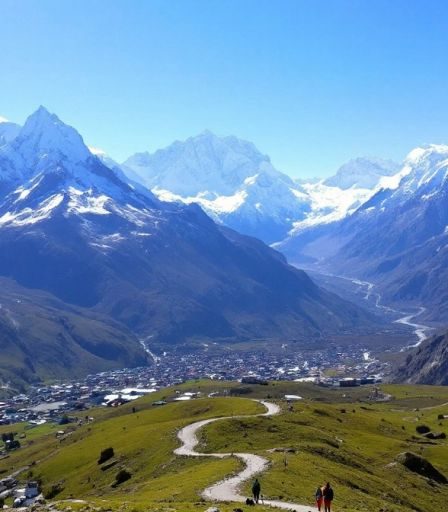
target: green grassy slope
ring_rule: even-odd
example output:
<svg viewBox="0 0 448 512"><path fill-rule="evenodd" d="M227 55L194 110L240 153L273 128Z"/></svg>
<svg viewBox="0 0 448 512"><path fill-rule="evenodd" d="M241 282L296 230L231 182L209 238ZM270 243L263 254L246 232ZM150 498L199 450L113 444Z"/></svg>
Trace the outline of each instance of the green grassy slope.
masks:
<svg viewBox="0 0 448 512"><path fill-rule="evenodd" d="M148 363L147 357L136 336L125 327L112 319L83 308L67 305L48 293L27 289L7 278L0 278L0 384L7 383L11 386L10 394L23 390L27 384L56 379L68 379L104 370L144 365ZM0 396L8 392L0 389Z"/></svg>
<svg viewBox="0 0 448 512"><path fill-rule="evenodd" d="M273 383L268 386L250 386L249 396L265 397L292 392L310 398L294 404L293 413L284 406L282 414L276 417L223 420L207 426L201 433L202 451L247 451L261 454L271 460L271 467L261 478L263 494L270 497L311 504L315 486L327 480L332 481L336 493L335 510L377 512L382 509L391 512L429 511L442 510L448 498L448 485L435 484L394 463L395 456L402 451L412 451L428 459L448 477L448 447L446 440L430 441L416 434L415 425L426 424L436 431L446 431L448 424L437 419L438 414L448 413L448 389L422 386L383 386L395 398L387 403L370 404L363 401L369 390L360 388L343 392L297 383ZM176 395L171 388L117 409L99 409L91 411L95 422L78 428L63 441L56 440L55 432L62 427L43 426L28 431L20 449L0 461L0 477L25 466L30 466L21 476L41 479L45 493L57 484L61 490L54 499L82 498L99 506L123 510L166 510L177 511L204 510L208 507L200 498L200 490L240 468L237 459L190 459L174 456L172 452L177 445L176 431L184 425L208 417L256 413L262 411L261 404L242 398L203 398L188 402L171 403L158 409L150 405L153 400ZM204 396L212 390L224 394L243 386L229 383L201 382L182 385L179 389L202 390ZM97 463L100 451L109 446L114 447L116 464L104 472ZM131 479L115 488L111 487L119 468L127 468L132 474ZM24 425L0 427L0 432L7 430L23 431ZM224 512L233 510L234 506L224 504L219 507ZM271 451L275 449L293 448L294 452ZM132 406L138 409L132 414Z"/></svg>

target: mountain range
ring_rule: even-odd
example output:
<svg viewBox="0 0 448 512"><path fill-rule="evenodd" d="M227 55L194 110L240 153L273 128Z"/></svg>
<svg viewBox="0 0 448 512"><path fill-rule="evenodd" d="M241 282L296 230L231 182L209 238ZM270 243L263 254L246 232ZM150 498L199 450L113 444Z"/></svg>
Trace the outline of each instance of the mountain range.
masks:
<svg viewBox="0 0 448 512"><path fill-rule="evenodd" d="M448 322L448 292L445 285L448 279L448 170L448 146L430 145L412 150L402 164L374 158L356 158L341 166L334 176L323 180L294 180L274 168L270 160L252 144L233 137L218 137L209 131L153 153L139 153L125 160L122 170L166 200L188 203L196 202L216 221L260 238L287 256L288 260L298 266L305 265L314 270L370 282L381 301L396 308L421 307L419 320L427 320L439 326Z"/></svg>
<svg viewBox="0 0 448 512"><path fill-rule="evenodd" d="M260 152L253 144L233 136L219 137L208 130L184 141L177 141L165 148L152 153L147 152L134 154L119 166L130 178L141 183L163 200L198 204L217 222L270 243L282 241L295 226L302 221L314 224L339 219L355 209L371 196L373 190L384 176L389 176L398 170L397 164L379 159L357 158L341 167L335 176L326 180L296 181L275 168L268 157Z"/></svg>
<svg viewBox="0 0 448 512"><path fill-rule="evenodd" d="M401 169L394 177L383 179L381 187L353 213L338 221L324 225L300 227L277 246L293 262L307 261L319 268L337 274L353 276L367 280L376 284L386 302L413 304L427 308L422 317L437 322L446 322L448 318L448 292L445 284L448 279L448 146L431 145L415 149L407 156Z"/></svg>
<svg viewBox="0 0 448 512"><path fill-rule="evenodd" d="M253 144L234 137L219 137L208 131L152 153L136 153L120 165L100 150L87 147L79 133L41 106L23 125L0 123L0 279L6 279L5 290L13 289L39 308L46 309L50 300L55 315L45 315L54 339L65 339L68 310L72 325L84 324L92 313L102 340L94 343L103 347L101 351L85 342L87 335L75 335L71 340L84 354L81 359L101 368L146 363L145 342L157 347L177 345L185 350L209 341L230 342L249 340L293 341L373 324L376 320L359 308L320 288L302 271L289 265L282 253L295 265L372 282L384 303L421 307L421 318L441 325L448 320L446 281L448 277L448 224L447 193L448 146L434 145L413 149L401 165L373 158L358 158L344 164L332 177L322 180L294 180L280 171ZM11 340L11 318L20 318L19 303L7 299L5 291L2 331ZM16 361L32 361L34 343L25 344ZM45 374L44 363L41 370L27 368L28 381ZM77 372L76 358L68 358L63 365ZM106 338L115 348L106 349Z"/></svg>
<svg viewBox="0 0 448 512"><path fill-rule="evenodd" d="M66 365L73 374L90 370L146 363L145 340L151 344L182 347L201 345L204 341L231 342L262 339L275 343L318 337L325 333L371 325L373 318L356 306L320 288L302 271L290 266L282 255L258 240L217 224L196 205L161 201L150 190L123 174L125 167L108 165L90 151L77 131L41 106L13 136L8 135L0 147L0 274L21 298L16 302L0 292L0 302L8 313L0 324L3 344L13 356L10 365L16 374L23 369L28 381L47 375L62 376ZM43 342L32 337L25 339L29 330L22 326L24 303L33 304L29 310L43 319ZM57 356L67 345L67 359ZM267 175L276 173L268 168Z"/></svg>

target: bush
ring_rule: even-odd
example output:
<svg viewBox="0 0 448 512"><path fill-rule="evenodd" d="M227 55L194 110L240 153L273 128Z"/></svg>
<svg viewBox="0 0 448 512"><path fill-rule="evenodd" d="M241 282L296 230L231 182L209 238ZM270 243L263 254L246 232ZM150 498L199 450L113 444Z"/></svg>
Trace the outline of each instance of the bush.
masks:
<svg viewBox="0 0 448 512"><path fill-rule="evenodd" d="M121 484L130 479L132 475L129 471L125 469L121 469L116 475L115 478L115 482L112 487L115 487Z"/></svg>
<svg viewBox="0 0 448 512"><path fill-rule="evenodd" d="M101 450L100 457L98 460L98 464L101 464L114 457L114 449L111 447Z"/></svg>
<svg viewBox="0 0 448 512"><path fill-rule="evenodd" d="M70 423L70 420L66 413L60 419L58 423L60 425L65 425Z"/></svg>
<svg viewBox="0 0 448 512"><path fill-rule="evenodd" d="M52 485L49 490L44 493L44 498L47 499L52 499L62 492L64 488L61 482Z"/></svg>
<svg viewBox="0 0 448 512"><path fill-rule="evenodd" d="M430 432L431 429L426 425L417 425L416 428L416 432L420 434L425 434L429 432Z"/></svg>

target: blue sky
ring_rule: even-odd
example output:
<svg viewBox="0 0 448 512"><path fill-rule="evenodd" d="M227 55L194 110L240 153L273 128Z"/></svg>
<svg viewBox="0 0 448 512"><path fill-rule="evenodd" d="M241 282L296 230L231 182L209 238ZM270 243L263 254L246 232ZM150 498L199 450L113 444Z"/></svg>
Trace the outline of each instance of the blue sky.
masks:
<svg viewBox="0 0 448 512"><path fill-rule="evenodd" d="M270 157L277 168L296 176L328 175L349 158L368 154L400 160L414 146L427 143L448 143L448 2L432 0L324 0L295 1L277 0L91 0L0 0L0 115L20 123L41 104L78 129L88 144L102 148L119 161L136 151L153 150L207 129L222 135L234 134L252 141Z"/></svg>

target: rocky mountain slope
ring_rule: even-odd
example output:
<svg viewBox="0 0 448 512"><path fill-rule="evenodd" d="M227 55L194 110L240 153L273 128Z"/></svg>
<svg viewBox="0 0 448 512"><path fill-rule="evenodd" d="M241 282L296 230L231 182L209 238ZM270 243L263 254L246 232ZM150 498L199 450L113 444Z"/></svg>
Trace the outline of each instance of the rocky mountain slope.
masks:
<svg viewBox="0 0 448 512"><path fill-rule="evenodd" d="M395 370L394 379L397 382L401 382L417 384L448 385L448 332L444 332L430 337L408 354L404 362Z"/></svg>
<svg viewBox="0 0 448 512"><path fill-rule="evenodd" d="M270 340L276 342L320 335L324 332L358 327L373 320L363 311L316 286L305 273L288 265L284 257L257 240L216 225L198 206L161 202L151 193L107 167L91 153L77 132L41 107L27 121L13 141L0 149L0 275L9 277L24 287L46 291L65 303L86 308L119 321L139 336L161 344L194 344L209 340L217 341Z"/></svg>

